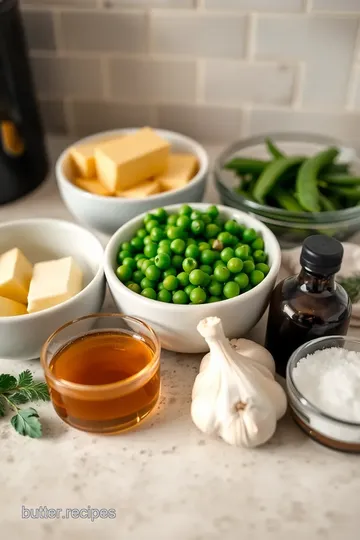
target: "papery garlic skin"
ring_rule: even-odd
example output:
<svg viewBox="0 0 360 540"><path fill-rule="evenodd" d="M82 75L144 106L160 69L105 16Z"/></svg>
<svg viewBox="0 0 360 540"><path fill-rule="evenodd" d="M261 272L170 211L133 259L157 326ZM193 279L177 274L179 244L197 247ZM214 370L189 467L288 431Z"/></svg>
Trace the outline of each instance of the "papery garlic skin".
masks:
<svg viewBox="0 0 360 540"><path fill-rule="evenodd" d="M230 340L230 344L239 352L244 356L251 359L265 367L270 371L273 376L275 375L275 362L270 352L264 347L253 341L243 338L238 339L234 339Z"/></svg>
<svg viewBox="0 0 360 540"><path fill-rule="evenodd" d="M229 444L246 447L254 447L263 444L272 437L276 429L277 420L286 412L286 395L282 388L273 378L270 361L266 360L269 367L244 356L232 348L223 331L220 319L216 317L211 317L199 322L198 330L208 343L211 352L203 358L200 372L196 378L192 393L191 417L194 423L202 432L219 436ZM246 341L244 349L248 350L252 342Z"/></svg>

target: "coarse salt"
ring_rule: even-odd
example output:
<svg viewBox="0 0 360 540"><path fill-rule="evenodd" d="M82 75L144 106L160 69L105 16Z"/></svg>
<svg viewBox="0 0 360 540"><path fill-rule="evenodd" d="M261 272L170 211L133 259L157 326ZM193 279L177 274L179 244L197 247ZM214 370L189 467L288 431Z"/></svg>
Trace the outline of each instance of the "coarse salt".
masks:
<svg viewBox="0 0 360 540"><path fill-rule="evenodd" d="M342 348L333 347L317 351L301 359L293 370L293 380L296 387L307 400L323 412L337 419L350 422L360 423L360 353Z"/></svg>

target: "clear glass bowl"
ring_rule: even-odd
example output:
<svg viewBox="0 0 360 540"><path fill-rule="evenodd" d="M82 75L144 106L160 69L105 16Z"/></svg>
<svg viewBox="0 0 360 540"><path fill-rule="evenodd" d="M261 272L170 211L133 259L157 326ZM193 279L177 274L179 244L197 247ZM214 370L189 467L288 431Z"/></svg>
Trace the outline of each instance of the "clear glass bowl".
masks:
<svg viewBox="0 0 360 540"><path fill-rule="evenodd" d="M270 159L264 141L268 136L283 149L287 155L311 155L327 147L334 145L342 149L345 155L349 149L344 149L343 145L337 140L326 136L303 133L270 133L241 140L226 148L216 160L214 168L215 182L222 204L242 210L252 215L264 223L273 231L283 248L290 248L301 244L306 237L312 234L325 234L344 241L360 230L360 206L329 212L307 213L292 212L250 201L233 190L238 186L239 180L233 172L224 169L224 165L233 157L238 156L262 159ZM353 149L351 154L351 169L355 174L360 174L360 160Z"/></svg>
<svg viewBox="0 0 360 540"><path fill-rule="evenodd" d="M360 453L360 423L348 422L334 417L326 413L313 404L298 390L294 381L293 374L295 367L300 360L310 354L312 354L316 351L333 347L344 348L350 351L360 352L360 340L349 337L337 336L329 336L313 340L299 347L291 356L287 366L286 383L288 394L290 408L294 419L303 431L316 441L330 448L347 452L353 452Z"/></svg>

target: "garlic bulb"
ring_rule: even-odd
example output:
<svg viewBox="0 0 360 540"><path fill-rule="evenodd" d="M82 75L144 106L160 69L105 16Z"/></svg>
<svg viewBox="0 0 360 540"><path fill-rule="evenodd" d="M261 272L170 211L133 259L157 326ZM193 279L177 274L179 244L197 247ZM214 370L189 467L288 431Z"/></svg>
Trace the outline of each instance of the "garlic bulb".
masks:
<svg viewBox="0 0 360 540"><path fill-rule="evenodd" d="M204 433L218 435L230 444L247 447L253 447L263 444L272 437L276 428L277 421L286 411L286 395L282 388L274 379L268 357L263 364L234 350L225 336L220 319L216 317L210 317L200 322L198 326L199 333L204 337L210 348L210 353L204 357L200 372L196 378L193 388L192 395L191 415L194 423ZM249 343L242 343L245 347L249 347Z"/></svg>

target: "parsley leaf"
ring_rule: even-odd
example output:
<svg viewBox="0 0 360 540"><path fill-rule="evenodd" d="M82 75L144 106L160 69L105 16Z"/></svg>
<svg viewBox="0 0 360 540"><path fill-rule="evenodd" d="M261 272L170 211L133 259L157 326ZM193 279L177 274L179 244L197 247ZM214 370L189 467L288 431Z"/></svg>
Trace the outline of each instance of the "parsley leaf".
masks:
<svg viewBox="0 0 360 540"><path fill-rule="evenodd" d="M11 423L15 430L20 434L24 436L28 436L32 438L40 438L42 434L42 428L39 420L39 416L37 412L34 408L19 410L18 413L11 418Z"/></svg>

